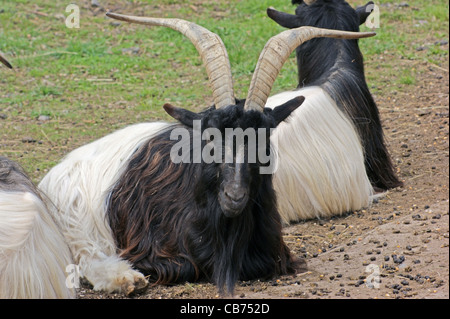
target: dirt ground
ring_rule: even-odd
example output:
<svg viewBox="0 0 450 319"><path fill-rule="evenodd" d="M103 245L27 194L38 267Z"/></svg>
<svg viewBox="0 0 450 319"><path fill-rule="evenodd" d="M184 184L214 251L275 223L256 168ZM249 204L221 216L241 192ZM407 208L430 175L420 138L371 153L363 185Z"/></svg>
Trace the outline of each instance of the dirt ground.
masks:
<svg viewBox="0 0 450 319"><path fill-rule="evenodd" d="M381 113L386 137L393 160L404 183L404 187L392 190L367 209L326 220L309 220L284 228L285 240L294 253L307 259L309 271L295 276L286 276L267 281L239 282L233 298L449 298L449 146L448 142L449 126L449 96L448 61L443 60L440 66L425 62L405 60L398 68L413 67L418 70L417 84L399 88L393 96L375 96ZM147 292L134 298L164 299L169 298L220 298L214 285L207 283L187 283L183 285L150 287ZM79 298L125 298L121 294L96 293L84 286L79 291Z"/></svg>

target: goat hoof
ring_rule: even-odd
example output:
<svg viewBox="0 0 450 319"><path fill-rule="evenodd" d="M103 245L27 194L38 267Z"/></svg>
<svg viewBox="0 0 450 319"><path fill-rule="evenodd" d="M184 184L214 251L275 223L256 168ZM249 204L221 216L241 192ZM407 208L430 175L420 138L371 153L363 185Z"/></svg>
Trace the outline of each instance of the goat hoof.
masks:
<svg viewBox="0 0 450 319"><path fill-rule="evenodd" d="M135 276L133 281L128 281L123 284L122 289L126 296L131 296L145 292L148 286L148 282L142 274L139 274L139 276Z"/></svg>

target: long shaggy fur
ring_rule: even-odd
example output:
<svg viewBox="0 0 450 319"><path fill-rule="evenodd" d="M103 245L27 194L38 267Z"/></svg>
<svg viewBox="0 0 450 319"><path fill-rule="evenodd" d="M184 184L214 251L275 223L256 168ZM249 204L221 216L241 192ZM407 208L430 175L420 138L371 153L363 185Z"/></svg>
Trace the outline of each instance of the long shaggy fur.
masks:
<svg viewBox="0 0 450 319"><path fill-rule="evenodd" d="M281 93L268 99L266 107L272 107L300 95L305 96L305 101L301 107L292 113L289 121L279 125L272 136L273 143L278 146L279 159L278 164L278 169L274 175L274 187L278 195L278 208L284 223L318 217L326 218L366 207L371 203L373 192L371 184L367 176L364 165L364 156L358 135L353 125L324 90L318 87L310 87L300 90Z"/></svg>
<svg viewBox="0 0 450 319"><path fill-rule="evenodd" d="M105 204L111 187L120 176L129 158L141 144L168 126L168 123L142 123L123 129L73 151L59 164L52 169L39 184L39 188L47 194L59 209L51 211L66 239L74 256L74 260L80 267L81 276L85 277L93 286L95 290L114 291L129 293L145 287L146 280L143 275L132 268L131 264L118 256L115 243L108 223L106 219L106 209Z"/></svg>
<svg viewBox="0 0 450 319"><path fill-rule="evenodd" d="M170 158L170 150L176 142L169 139L170 132L166 132L145 143L131 159L123 175L113 189L108 205L108 217L122 257L130 261L140 270L158 284L165 284L205 279L216 283L221 291L225 287L228 292L232 292L236 281L270 277L276 275L294 273L297 267L281 237L281 223L276 207L276 198L272 186L271 175L260 175L257 169L253 174L250 197L252 201L239 216L231 219L224 216L217 195L221 180L217 164L210 165L189 163L174 164ZM223 123L224 128L232 126L236 123Z"/></svg>
<svg viewBox="0 0 450 319"><path fill-rule="evenodd" d="M308 41L296 49L299 74L299 88L314 86L320 86L331 98L341 110L352 122L357 131L364 149L365 165L368 176L374 186L383 190L401 186L402 182L397 177L385 143L379 112L366 83L364 72L363 57L358 45L358 40L343 40L324 38L319 38ZM354 9L344 0L317 0L313 5L307 5L302 1L292 1L299 4L296 10L297 19L290 22L290 27L310 26L347 31L359 31L360 18Z"/></svg>
<svg viewBox="0 0 450 319"><path fill-rule="evenodd" d="M49 213L48 208L49 203L46 203L29 179L17 164L0 157L0 298L75 298L75 291L66 285L66 268L73 263L70 251L63 237Z"/></svg>

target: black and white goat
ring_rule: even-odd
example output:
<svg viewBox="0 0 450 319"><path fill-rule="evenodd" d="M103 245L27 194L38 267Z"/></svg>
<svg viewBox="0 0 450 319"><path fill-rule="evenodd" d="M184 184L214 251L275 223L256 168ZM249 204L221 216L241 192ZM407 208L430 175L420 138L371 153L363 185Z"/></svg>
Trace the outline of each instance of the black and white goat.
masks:
<svg viewBox="0 0 450 319"><path fill-rule="evenodd" d="M72 152L46 175L39 187L46 192L62 212L54 212L69 243L81 273L97 290L122 291L128 294L145 288L147 281L144 275L150 275L150 281L163 284L206 279L216 283L220 290L232 291L237 280L268 277L273 275L292 273L304 267L304 263L291 255L281 236L281 222L272 185L272 175L261 175L258 169L263 166L259 159L254 163L249 162L250 153L241 162L234 156L232 161L223 163L201 161L197 163L175 163L169 155L176 142L171 139L172 133L181 128L188 131L189 140L194 138L193 120L200 121L203 128L222 133L228 129L254 130L260 132L255 136L268 138L270 128L274 128L302 103L303 98L295 97L272 110L264 108L268 95L263 94L267 90L265 76L277 77L278 70L267 70L261 74L259 66L274 58L273 52L278 49L276 36L269 41L261 57L254 75L247 100L239 102L234 97L231 70L226 50L220 38L215 34L193 23L178 19L165 19L134 17L108 13L110 17L136 23L165 26L181 32L193 42L201 56L207 71L212 89L215 107L198 114L166 105L165 110L182 124L159 122L131 125ZM361 34L309 28L305 30L287 31L293 37L300 37L304 42L316 36L360 37ZM245 138L237 154L252 147ZM218 143L214 137L212 141L220 149L227 149L226 144ZM264 154L270 151L268 142Z"/></svg>
<svg viewBox="0 0 450 319"><path fill-rule="evenodd" d="M281 125L276 132L274 138L278 138L280 151L285 156L280 159L280 167L275 177L275 187L280 194L284 194L280 202L280 211L285 222L312 217L327 217L363 208L371 202L372 186L381 191L403 185L396 175L384 141L383 132L378 109L365 82L363 57L359 49L357 40L342 40L326 38L317 38L296 47L299 81L297 90L278 94L268 100L266 107L272 107L301 94L307 98L305 104L294 113L289 123ZM282 26L290 29L305 26L351 31L359 31L359 25L364 23L370 13L371 2L355 10L343 0L292 0L298 4L295 15L279 12L272 8L267 9L268 16ZM360 164L361 155L365 160L365 169L370 182L368 182ZM296 138L285 138L294 134Z"/></svg>

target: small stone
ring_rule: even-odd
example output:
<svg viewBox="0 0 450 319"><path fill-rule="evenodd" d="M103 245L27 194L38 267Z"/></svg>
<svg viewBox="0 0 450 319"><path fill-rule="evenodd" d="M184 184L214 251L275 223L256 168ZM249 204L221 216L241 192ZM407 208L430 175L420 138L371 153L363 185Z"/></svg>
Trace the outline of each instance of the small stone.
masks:
<svg viewBox="0 0 450 319"><path fill-rule="evenodd" d="M41 115L37 118L39 119L37 120L42 122L50 120L50 116L45 115Z"/></svg>
<svg viewBox="0 0 450 319"><path fill-rule="evenodd" d="M394 263L399 264L403 263L405 261L405 257L403 255L399 256L398 256L394 254L393 256L392 254L392 256Z"/></svg>
<svg viewBox="0 0 450 319"><path fill-rule="evenodd" d="M438 45L443 46L448 44L449 42L446 40L442 40L440 41L436 41L435 44Z"/></svg>
<svg viewBox="0 0 450 319"><path fill-rule="evenodd" d="M31 137L24 137L23 139L22 137L22 142L25 143L36 143L37 141L37 140Z"/></svg>
<svg viewBox="0 0 450 319"><path fill-rule="evenodd" d="M132 47L130 48L124 48L122 49L122 53L126 54L130 54L130 55L132 54L137 55L139 53L140 47Z"/></svg>

